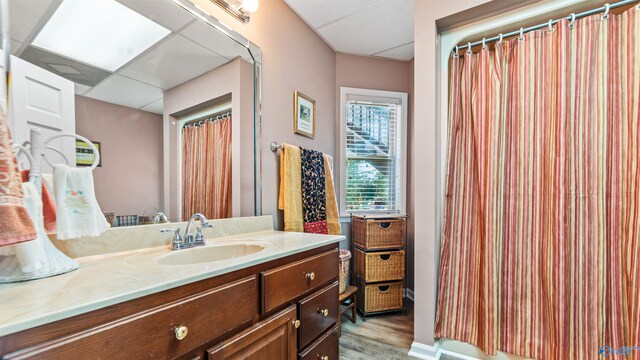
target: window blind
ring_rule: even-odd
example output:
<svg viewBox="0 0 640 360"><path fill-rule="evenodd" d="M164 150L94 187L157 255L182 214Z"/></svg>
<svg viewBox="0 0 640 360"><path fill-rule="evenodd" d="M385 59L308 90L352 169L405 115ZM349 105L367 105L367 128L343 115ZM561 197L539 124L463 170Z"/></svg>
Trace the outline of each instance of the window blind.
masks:
<svg viewBox="0 0 640 360"><path fill-rule="evenodd" d="M346 198L345 207L346 212L371 211L379 211L392 212L400 210L401 170L401 162L399 158L402 154L402 147L400 133L400 123L401 106L400 99L375 97L358 95L346 95Z"/></svg>

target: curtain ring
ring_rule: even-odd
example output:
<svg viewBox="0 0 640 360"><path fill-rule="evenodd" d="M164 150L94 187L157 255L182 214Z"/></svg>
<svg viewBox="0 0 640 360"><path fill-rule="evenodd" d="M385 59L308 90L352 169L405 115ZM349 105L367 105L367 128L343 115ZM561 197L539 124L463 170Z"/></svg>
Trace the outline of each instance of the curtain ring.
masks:
<svg viewBox="0 0 640 360"><path fill-rule="evenodd" d="M601 20L604 21L608 19L609 17L610 5L611 4L607 3L603 6L605 6L605 11L603 15L601 16Z"/></svg>
<svg viewBox="0 0 640 360"><path fill-rule="evenodd" d="M503 40L503 35L501 32L499 35L499 40L497 44L495 45L498 46L502 46Z"/></svg>
<svg viewBox="0 0 640 360"><path fill-rule="evenodd" d="M569 25L568 25L570 29L573 29L575 25L576 18L576 14L575 13L571 13L570 16L571 19Z"/></svg>
<svg viewBox="0 0 640 360"><path fill-rule="evenodd" d="M459 56L459 48L457 44L454 48L453 58L454 56L454 58L458 58Z"/></svg>
<svg viewBox="0 0 640 360"><path fill-rule="evenodd" d="M550 19L548 23L548 29L549 33L552 33L556 30L553 27L553 23L552 25L553 19Z"/></svg>
<svg viewBox="0 0 640 360"><path fill-rule="evenodd" d="M467 45L467 49L466 53L467 55L471 55L472 53L471 43L469 41Z"/></svg>
<svg viewBox="0 0 640 360"><path fill-rule="evenodd" d="M483 38L482 41L482 50L488 49L487 48L486 41L486 38Z"/></svg>
<svg viewBox="0 0 640 360"><path fill-rule="evenodd" d="M518 39L519 42L523 42L524 40L524 30L521 26L520 31L520 35Z"/></svg>

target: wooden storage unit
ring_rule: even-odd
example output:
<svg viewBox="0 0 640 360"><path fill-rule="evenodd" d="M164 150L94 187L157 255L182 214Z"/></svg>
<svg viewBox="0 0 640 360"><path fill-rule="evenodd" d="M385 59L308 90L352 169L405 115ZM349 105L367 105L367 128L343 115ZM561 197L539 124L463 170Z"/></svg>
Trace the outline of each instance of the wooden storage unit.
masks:
<svg viewBox="0 0 640 360"><path fill-rule="evenodd" d="M2 359L76 359L85 358L108 359L182 359L186 360L241 359L314 359L318 356L327 356L331 359L338 359L338 248L332 244L156 293L8 335L0 338L0 352Z"/></svg>
<svg viewBox="0 0 640 360"><path fill-rule="evenodd" d="M406 220L405 216L389 215L373 215L367 214L359 215L355 214L351 216L353 253L353 282L358 288L356 304L358 309L365 319L367 315L404 310L404 294L406 274Z"/></svg>

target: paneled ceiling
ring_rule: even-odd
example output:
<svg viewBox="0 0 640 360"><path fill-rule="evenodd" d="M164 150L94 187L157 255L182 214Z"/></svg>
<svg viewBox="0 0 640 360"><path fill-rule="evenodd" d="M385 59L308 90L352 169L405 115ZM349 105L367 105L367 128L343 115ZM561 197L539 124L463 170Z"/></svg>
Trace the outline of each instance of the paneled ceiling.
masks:
<svg viewBox="0 0 640 360"><path fill-rule="evenodd" d="M284 0L288 5L316 31L335 51L344 53L368 56L373 56L407 61L413 59L414 7L414 0Z"/></svg>
<svg viewBox="0 0 640 360"><path fill-rule="evenodd" d="M62 0L10 0L11 20L10 28L12 53L47 70L74 81L76 94L112 103L162 114L162 102L163 92L212 70L232 60L241 53L246 60L251 62L250 55L242 46L230 40L200 20L192 16L178 7L169 0L116 0L124 5L170 30L170 34L113 72L45 51L30 44L60 4Z"/></svg>

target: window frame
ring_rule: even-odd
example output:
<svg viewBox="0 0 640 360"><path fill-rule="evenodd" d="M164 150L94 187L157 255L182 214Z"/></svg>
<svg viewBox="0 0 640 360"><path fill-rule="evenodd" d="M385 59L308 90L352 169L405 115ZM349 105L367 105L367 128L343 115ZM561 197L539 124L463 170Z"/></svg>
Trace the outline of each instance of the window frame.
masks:
<svg viewBox="0 0 640 360"><path fill-rule="evenodd" d="M347 95L368 96L375 98L383 97L396 99L400 101L400 107L398 123L400 128L398 132L401 150L397 156L396 160L399 164L400 176L400 188L398 194L398 209L393 214L406 214L407 172L407 152L408 146L407 142L408 110L408 93L391 91L358 88L346 87L340 87L340 146L338 150L340 163L340 176L339 215L343 218L348 218L353 213L370 213L374 214L391 213L387 210L366 210L346 211L347 179L347 153L346 149L347 143L347 135L346 126L347 122L346 115Z"/></svg>

